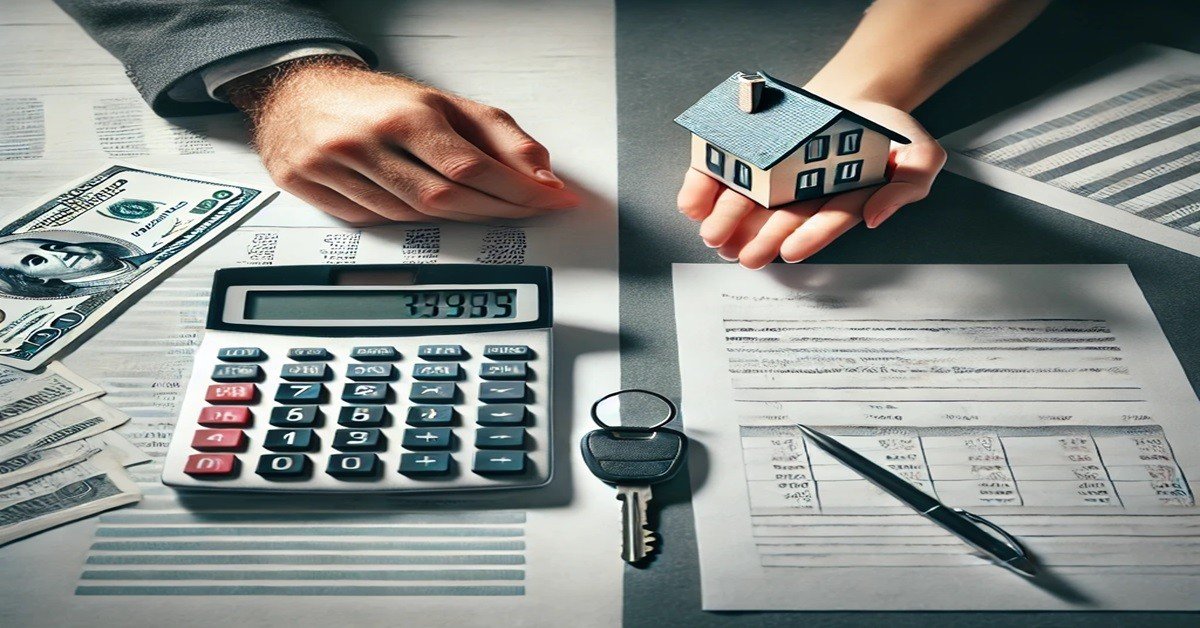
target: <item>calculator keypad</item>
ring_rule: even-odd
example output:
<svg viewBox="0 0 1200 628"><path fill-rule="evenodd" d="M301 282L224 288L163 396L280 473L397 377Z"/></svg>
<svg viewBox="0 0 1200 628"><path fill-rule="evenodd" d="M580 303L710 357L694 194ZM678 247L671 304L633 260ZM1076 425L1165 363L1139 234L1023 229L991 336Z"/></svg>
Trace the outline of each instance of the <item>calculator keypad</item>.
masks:
<svg viewBox="0 0 1200 628"><path fill-rule="evenodd" d="M188 440L173 444L167 467L176 459L175 473L163 473L168 484L279 490L428 490L537 485L547 481L549 467L548 364L537 359L547 351L547 331L528 336L541 339L536 351L527 343L410 342L352 344L341 340L306 338L311 344L300 344L297 337L272 337L256 342L260 335L239 334L243 343L221 343L209 349L207 364L202 371L198 354L191 413L182 417L178 431ZM505 336L496 331L480 336Z"/></svg>

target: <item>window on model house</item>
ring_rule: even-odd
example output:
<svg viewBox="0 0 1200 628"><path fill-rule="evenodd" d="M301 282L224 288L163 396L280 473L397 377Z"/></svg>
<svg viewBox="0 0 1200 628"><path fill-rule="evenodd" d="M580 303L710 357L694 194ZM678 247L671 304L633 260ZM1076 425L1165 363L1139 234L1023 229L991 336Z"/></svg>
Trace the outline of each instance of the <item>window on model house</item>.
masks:
<svg viewBox="0 0 1200 628"><path fill-rule="evenodd" d="M859 152L863 130L859 129L852 131L844 132L839 135L839 145L838 154L841 155L853 154Z"/></svg>
<svg viewBox="0 0 1200 628"><path fill-rule="evenodd" d="M805 151L805 163L823 160L828 156L829 150L829 136L819 136L812 139L807 143Z"/></svg>
<svg viewBox="0 0 1200 628"><path fill-rule="evenodd" d="M842 163L837 166L835 180L836 184L858 181L861 175L861 171L863 160L856 160Z"/></svg>
<svg viewBox="0 0 1200 628"><path fill-rule="evenodd" d="M752 177L750 167L746 164L740 161L735 161L734 168L733 180L735 184L746 189L750 189L752 185Z"/></svg>
<svg viewBox="0 0 1200 628"><path fill-rule="evenodd" d="M706 156L707 166L710 171L720 177L724 178L724 171L725 157L724 153L709 143L706 149Z"/></svg>

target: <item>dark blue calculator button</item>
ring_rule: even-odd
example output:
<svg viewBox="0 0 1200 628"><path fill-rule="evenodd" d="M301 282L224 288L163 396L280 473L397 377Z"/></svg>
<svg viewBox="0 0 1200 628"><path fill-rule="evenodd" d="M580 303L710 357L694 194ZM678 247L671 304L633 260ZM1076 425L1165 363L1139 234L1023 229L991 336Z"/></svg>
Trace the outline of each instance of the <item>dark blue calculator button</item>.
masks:
<svg viewBox="0 0 1200 628"><path fill-rule="evenodd" d="M413 454L402 454L400 460L399 473L409 476L420 476L443 475L450 473L452 460L451 455L446 452L428 452Z"/></svg>
<svg viewBox="0 0 1200 628"><path fill-rule="evenodd" d="M461 375L461 368L459 364L455 363L419 363L414 365L413 372L413 378L418 380L427 381L435 381L439 380L450 381L455 381L460 379Z"/></svg>
<svg viewBox="0 0 1200 628"><path fill-rule="evenodd" d="M263 373L262 368L255 364L219 364L214 367L212 374L213 381L220 382L257 382L262 379Z"/></svg>
<svg viewBox="0 0 1200 628"><path fill-rule="evenodd" d="M349 406L341 408L338 419L338 424L349 427L384 427L388 417L388 413L385 407L380 405L372 406Z"/></svg>
<svg viewBox="0 0 1200 628"><path fill-rule="evenodd" d="M521 345L485 345L483 352L483 356L488 359L505 360L528 360L533 357L533 353L529 346Z"/></svg>
<svg viewBox="0 0 1200 628"><path fill-rule="evenodd" d="M316 382L329 380L330 374L330 369L328 365L323 363L308 364L302 363L297 363L293 364L284 364L281 370L281 378L288 381L299 382Z"/></svg>
<svg viewBox="0 0 1200 628"><path fill-rule="evenodd" d="M393 381L396 377L397 373L395 367L390 364L348 364L346 371L346 377L353 381Z"/></svg>
<svg viewBox="0 0 1200 628"><path fill-rule="evenodd" d="M422 382L412 384L409 397L410 401L429 403L454 403L457 389L456 384L452 383L428 383Z"/></svg>
<svg viewBox="0 0 1200 628"><path fill-rule="evenodd" d="M399 359L400 355L396 348L392 346L360 346L351 348L350 357L361 361L395 361Z"/></svg>
<svg viewBox="0 0 1200 628"><path fill-rule="evenodd" d="M451 446L452 432L450 428L423 428L419 429L404 429L402 440L402 447L412 450L433 449L446 449Z"/></svg>
<svg viewBox="0 0 1200 628"><path fill-rule="evenodd" d="M344 401L352 403L385 403L388 398L390 390L390 386L383 383L354 383L350 384L345 384L340 398Z"/></svg>
<svg viewBox="0 0 1200 628"><path fill-rule="evenodd" d="M260 457L256 468L257 474L267 479L278 480L305 479L310 475L311 467L308 457L302 454L268 454Z"/></svg>
<svg viewBox="0 0 1200 628"><path fill-rule="evenodd" d="M263 447L268 450L279 452L296 452L311 451L317 448L319 441L312 429L272 429L267 432L263 442Z"/></svg>
<svg viewBox="0 0 1200 628"><path fill-rule="evenodd" d="M280 406L272 408L269 422L272 426L300 428L320 427L322 415L316 406Z"/></svg>
<svg viewBox="0 0 1200 628"><path fill-rule="evenodd" d="M485 362L480 365L480 378L490 380L523 380L527 379L527 368L525 362Z"/></svg>
<svg viewBox="0 0 1200 628"><path fill-rule="evenodd" d="M311 404L323 403L326 391L324 385L319 383L287 383L279 385L273 400L282 403Z"/></svg>
<svg viewBox="0 0 1200 628"><path fill-rule="evenodd" d="M381 451L386 449L386 438L379 429L339 429L335 432L332 447L340 451Z"/></svg>
<svg viewBox="0 0 1200 628"><path fill-rule="evenodd" d="M504 383L506 382L484 382L480 384L479 396L479 400L486 403L499 402L525 402L527 393L526 383L522 382Z"/></svg>
<svg viewBox="0 0 1200 628"><path fill-rule="evenodd" d="M453 407L448 405L417 405L409 408L407 415L407 424L415 426L449 426L453 421L454 414Z"/></svg>
<svg viewBox="0 0 1200 628"><path fill-rule="evenodd" d="M524 449L526 431L521 427L483 427L476 431L475 445L476 449Z"/></svg>
<svg viewBox="0 0 1200 628"><path fill-rule="evenodd" d="M501 450L492 450L490 451L477 451L474 458L473 469L475 473L483 475L500 474L511 474L520 473L525 471L526 455L523 451Z"/></svg>
<svg viewBox="0 0 1200 628"><path fill-rule="evenodd" d="M308 347L304 348L292 348L287 351L287 358L298 361L324 361L332 359L332 356L328 350L324 348L314 347Z"/></svg>
<svg viewBox="0 0 1200 628"><path fill-rule="evenodd" d="M337 478L354 479L371 478L379 475L381 467L377 454L372 453L363 454L334 454L329 457L326 473Z"/></svg>
<svg viewBox="0 0 1200 628"><path fill-rule="evenodd" d="M418 348L418 357L427 360L461 360L467 355L461 345L449 344L439 344L435 345L420 345Z"/></svg>
<svg viewBox="0 0 1200 628"><path fill-rule="evenodd" d="M527 417L527 411L526 406L519 404L495 404L478 407L477 424L487 426L507 426L524 425Z"/></svg>
<svg viewBox="0 0 1200 628"><path fill-rule="evenodd" d="M257 362L266 359L266 355L260 348L254 347L229 347L218 350L217 357L219 360L227 362Z"/></svg>

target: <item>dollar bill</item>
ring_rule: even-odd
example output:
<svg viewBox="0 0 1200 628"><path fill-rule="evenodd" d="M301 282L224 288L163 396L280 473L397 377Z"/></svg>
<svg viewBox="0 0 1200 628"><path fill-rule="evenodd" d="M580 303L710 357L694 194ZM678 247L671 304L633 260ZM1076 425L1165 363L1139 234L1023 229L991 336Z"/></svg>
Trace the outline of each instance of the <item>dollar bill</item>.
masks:
<svg viewBox="0 0 1200 628"><path fill-rule="evenodd" d="M153 283L277 196L250 187L114 164L65 186L32 206L0 219L0 364L30 371L40 366L110 318Z"/></svg>
<svg viewBox="0 0 1200 628"><path fill-rule="evenodd" d="M141 497L140 491L121 465L110 454L101 452L71 466L0 491L0 546L14 540L114 508L139 501Z"/></svg>
<svg viewBox="0 0 1200 628"><path fill-rule="evenodd" d="M126 439L115 432L109 432L99 435L47 449L26 451L6 459L0 459L0 489L4 489L78 463L102 452L110 454L121 466L128 467L148 462L152 459Z"/></svg>
<svg viewBox="0 0 1200 628"><path fill-rule="evenodd" d="M129 417L112 407L98 400L93 400L7 431L0 432L0 460L6 460L20 453L32 450L46 449L92 436L108 431L128 421Z"/></svg>
<svg viewBox="0 0 1200 628"><path fill-rule="evenodd" d="M37 372L27 372L7 366L0 365L0 432L4 432L40 419L86 400L101 396L104 392L100 387L76 374L60 363L53 361Z"/></svg>

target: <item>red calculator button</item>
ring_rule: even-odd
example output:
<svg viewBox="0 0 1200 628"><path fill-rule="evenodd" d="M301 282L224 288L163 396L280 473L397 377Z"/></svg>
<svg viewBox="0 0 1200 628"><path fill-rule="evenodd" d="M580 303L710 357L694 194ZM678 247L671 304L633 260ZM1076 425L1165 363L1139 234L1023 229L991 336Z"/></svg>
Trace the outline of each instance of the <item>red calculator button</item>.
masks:
<svg viewBox="0 0 1200 628"><path fill-rule="evenodd" d="M253 384L239 383L232 384L215 384L208 386L205 397L205 400L210 403L250 403L256 400L257 392L257 386Z"/></svg>
<svg viewBox="0 0 1200 628"><path fill-rule="evenodd" d="M206 407L201 410L198 423L207 427L246 427L250 425L252 416L249 408L244 406L235 406L231 407Z"/></svg>
<svg viewBox="0 0 1200 628"><path fill-rule="evenodd" d="M223 453L213 453L211 454L196 454L190 455L183 471L191 476L212 477L229 476L235 474L237 459L233 454Z"/></svg>
<svg viewBox="0 0 1200 628"><path fill-rule="evenodd" d="M193 448L200 451L233 451L245 449L246 439L244 432L237 429L201 429L196 431L192 443Z"/></svg>

